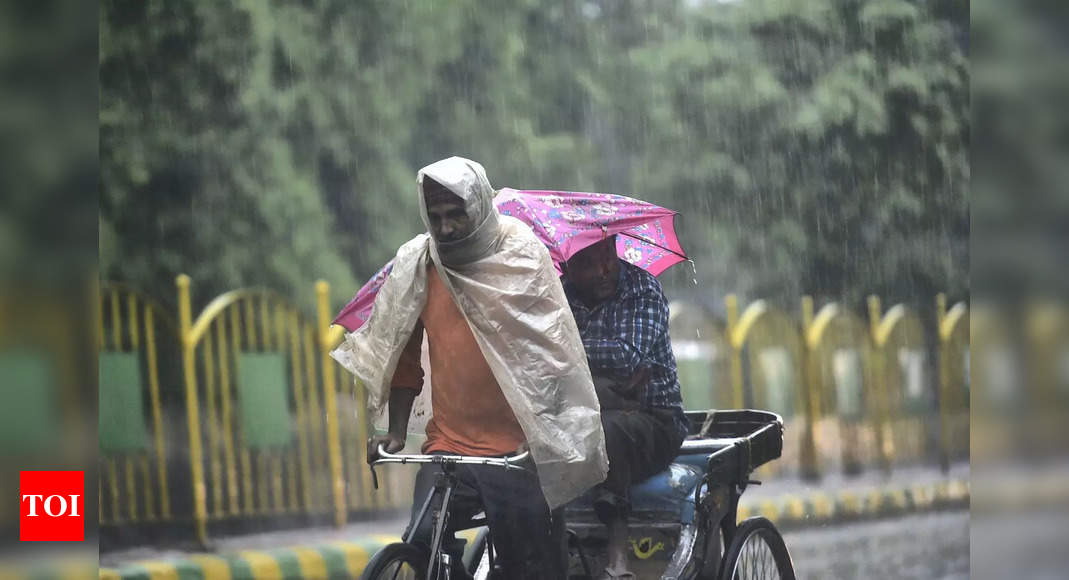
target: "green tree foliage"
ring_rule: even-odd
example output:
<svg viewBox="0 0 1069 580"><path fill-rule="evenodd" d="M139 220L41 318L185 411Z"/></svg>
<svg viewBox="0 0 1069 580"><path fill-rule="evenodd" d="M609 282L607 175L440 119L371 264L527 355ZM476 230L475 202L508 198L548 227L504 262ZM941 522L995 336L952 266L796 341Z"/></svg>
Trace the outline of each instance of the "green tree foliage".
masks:
<svg viewBox="0 0 1069 580"><path fill-rule="evenodd" d="M193 274L201 298L234 286L260 284L306 298L314 278L330 279L341 302L421 227L416 212L415 170L452 153L480 160L498 187L615 191L681 209L685 244L699 265L701 296L713 302L727 290L784 299L806 292L854 301L869 291L916 301L938 290L967 294L968 140L967 2L887 0L746 0L735 2L624 0L481 2L221 1L136 2L104 1L101 16L101 255L106 273L168 297L176 272Z"/></svg>
<svg viewBox="0 0 1069 580"><path fill-rule="evenodd" d="M650 110L653 142L645 149L638 190L697 209L710 228L690 231L691 245L722 245L729 257L719 275L740 272L741 284L758 294L787 297L803 292L856 301L865 293L878 292L895 299L925 299L942 288L962 295L967 289L968 65L954 32L965 23L936 20L919 4L896 0L816 0L804 3L774 0L750 0L727 9L710 5L665 41L643 48L653 74L647 85L656 87Z"/></svg>
<svg viewBox="0 0 1069 580"><path fill-rule="evenodd" d="M104 274L128 280L160 296L173 296L173 277L185 271L197 280L200 298L240 285L266 285L296 296L304 294L318 275L348 287L356 283L331 234L334 227L315 175L302 167L298 145L283 138L282 110L287 104L285 91L276 91L274 40L254 14L231 3L177 2L104 3L101 21L101 258Z"/></svg>

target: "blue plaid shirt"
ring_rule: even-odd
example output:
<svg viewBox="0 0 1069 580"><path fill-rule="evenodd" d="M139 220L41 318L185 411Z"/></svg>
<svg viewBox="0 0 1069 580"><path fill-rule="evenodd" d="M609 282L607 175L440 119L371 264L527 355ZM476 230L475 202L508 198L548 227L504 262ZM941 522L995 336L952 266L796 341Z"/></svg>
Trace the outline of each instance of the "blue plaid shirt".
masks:
<svg viewBox="0 0 1069 580"><path fill-rule="evenodd" d="M633 375L642 367L649 367L651 372L644 402L645 407L671 410L681 437L685 437L688 431L677 374L677 366L669 338L669 314L668 303L658 280L649 272L621 260L619 279L616 296L591 309L583 303L573 285L565 278L564 288L583 341L592 374L609 376L622 380Z"/></svg>

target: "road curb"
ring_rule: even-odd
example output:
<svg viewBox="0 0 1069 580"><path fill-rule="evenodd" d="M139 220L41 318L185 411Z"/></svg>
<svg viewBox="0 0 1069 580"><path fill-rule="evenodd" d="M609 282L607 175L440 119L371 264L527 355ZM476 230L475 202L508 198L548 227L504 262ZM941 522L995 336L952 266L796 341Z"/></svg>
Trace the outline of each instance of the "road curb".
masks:
<svg viewBox="0 0 1069 580"><path fill-rule="evenodd" d="M92 580L97 573L96 559L61 557L60 561L53 561L45 560L38 563L9 566L0 566L0 580Z"/></svg>
<svg viewBox="0 0 1069 580"><path fill-rule="evenodd" d="M360 537L349 541L333 542L318 546L300 546L283 549L243 551L221 555L202 554L175 559L133 562L116 568L100 568L100 580L338 580L358 577L373 554L387 544L400 540L396 535L383 534ZM849 520L869 519L968 506L970 492L968 479L952 479L933 483L897 487L889 486L829 493L788 494L772 498L748 500L745 496L738 509L739 520L758 515L766 516L784 529L832 523ZM474 534L472 530L461 534L472 540Z"/></svg>
<svg viewBox="0 0 1069 580"><path fill-rule="evenodd" d="M740 503L738 512L740 520L759 515L766 517L784 528L801 527L850 520L867 519L968 506L970 497L970 488L968 479L952 479L926 484L876 487L868 489L846 490L834 493L789 494L771 498L749 500L744 496Z"/></svg>
<svg viewBox="0 0 1069 580"><path fill-rule="evenodd" d="M99 580L348 580L359 576L374 553L388 544L400 541L399 535L375 534L346 541L331 542L316 546L297 546L281 549L240 551L228 554L199 554L174 559L137 561L114 568L100 568ZM469 530L458 535L473 540L477 530Z"/></svg>
<svg viewBox="0 0 1069 580"><path fill-rule="evenodd" d="M331 542L316 546L298 546L282 549L240 551L228 554L199 554L175 559L138 561L115 568L100 568L100 580L279 580L287 579L327 580L356 578L360 574L373 554L384 546L398 539L392 536L374 535L347 541Z"/></svg>

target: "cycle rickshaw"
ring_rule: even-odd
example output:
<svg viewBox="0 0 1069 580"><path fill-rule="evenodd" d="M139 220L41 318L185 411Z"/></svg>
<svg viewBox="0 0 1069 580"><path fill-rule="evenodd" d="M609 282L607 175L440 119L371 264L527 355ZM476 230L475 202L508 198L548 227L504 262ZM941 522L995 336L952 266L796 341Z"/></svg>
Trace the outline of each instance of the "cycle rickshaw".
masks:
<svg viewBox="0 0 1069 580"><path fill-rule="evenodd" d="M795 579L793 565L781 535L769 519L755 516L737 524L737 507L740 496L753 481L750 474L758 467L781 456L783 436L782 419L774 413L752 410L688 411L692 431L670 468L635 486L632 491L632 513L629 525L634 553L631 568L638 578L673 580L732 580ZM439 463L444 467L431 494L424 503L419 518L434 517L434 532L430 550L404 541L386 546L369 561L363 579L450 579L449 555L440 550L444 533L450 522L450 498L458 482L452 474L456 464L494 465L506 469L523 469L525 456L498 458L432 455L383 455L376 463ZM568 541L568 580L588 579L604 566L605 529L595 515L588 497L582 496L565 507ZM464 566L477 579L488 578L493 565L493 540L484 528L464 557ZM467 522L453 522L453 528L460 530L485 526L485 518L476 517ZM440 510L428 509L434 494L444 494Z"/></svg>

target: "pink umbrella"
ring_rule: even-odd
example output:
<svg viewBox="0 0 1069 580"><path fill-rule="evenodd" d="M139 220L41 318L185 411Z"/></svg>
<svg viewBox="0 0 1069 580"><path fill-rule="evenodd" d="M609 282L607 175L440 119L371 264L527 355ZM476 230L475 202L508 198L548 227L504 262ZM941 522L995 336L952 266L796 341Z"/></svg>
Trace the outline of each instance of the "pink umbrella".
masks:
<svg viewBox="0 0 1069 580"><path fill-rule="evenodd" d="M512 216L528 224L548 249L559 273L561 264L581 250L609 236L617 234L617 252L621 258L658 276L668 268L687 259L674 230L674 219L678 212L632 198L614 194L506 189L495 195L494 202L500 214ZM392 269L392 260L370 279L333 321L351 332L362 326L369 316L376 295Z"/></svg>
<svg viewBox="0 0 1069 580"><path fill-rule="evenodd" d="M393 260L391 260L374 275L357 293L354 297L340 312L331 324L341 325L349 331L354 332L366 322L371 312L375 297L392 269Z"/></svg>

